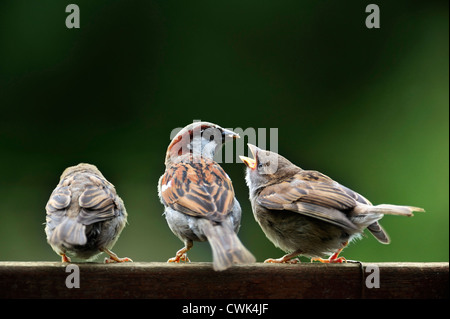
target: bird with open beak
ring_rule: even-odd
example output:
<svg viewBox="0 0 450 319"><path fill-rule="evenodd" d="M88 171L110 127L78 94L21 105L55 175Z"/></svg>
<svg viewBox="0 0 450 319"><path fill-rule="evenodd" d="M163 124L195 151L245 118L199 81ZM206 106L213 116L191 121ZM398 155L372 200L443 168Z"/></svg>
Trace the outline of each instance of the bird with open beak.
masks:
<svg viewBox="0 0 450 319"><path fill-rule="evenodd" d="M184 247L177 252L175 257L171 258L168 262L190 261L185 254L191 249L194 241L208 241L211 247L213 256L213 269L218 271L227 269L235 263L240 264L252 263L256 260L251 253L245 248L237 236L241 219L241 207L236 198L231 180L219 164L214 161L214 154L225 142L240 137L235 133L210 122L195 122L183 128L172 140L167 149L165 163L166 168L158 183L158 194L165 208L165 217L170 229L184 243Z"/></svg>
<svg viewBox="0 0 450 319"><path fill-rule="evenodd" d="M344 257L339 257L339 253L351 240L360 236L366 228L372 233L379 242L386 244L390 242L389 237L378 222L385 214L390 215L412 216L414 211L423 212L423 208L383 204L374 206L363 196L333 180L329 177L317 171L303 170L279 154L261 149L251 144L247 144L254 158L240 156L246 167L246 181L249 188L250 199L254 216L268 239L275 245L287 253L283 257L276 259L268 259L264 262L279 263L295 263L300 261L296 257L302 255L313 258L310 260L328 263L339 263L347 261ZM327 259L322 259L323 256L331 256Z"/></svg>

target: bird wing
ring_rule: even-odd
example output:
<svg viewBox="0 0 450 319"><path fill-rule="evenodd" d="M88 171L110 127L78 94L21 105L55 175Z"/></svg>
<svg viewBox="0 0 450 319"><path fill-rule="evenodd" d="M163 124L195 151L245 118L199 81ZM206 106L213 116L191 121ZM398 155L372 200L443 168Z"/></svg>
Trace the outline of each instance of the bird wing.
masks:
<svg viewBox="0 0 450 319"><path fill-rule="evenodd" d="M54 190L51 195L46 205L46 210L47 214L46 217L46 221L49 227L53 229L62 222L63 219L66 215L66 210L70 204L71 200L72 194L69 187L67 186L58 185Z"/></svg>
<svg viewBox="0 0 450 319"><path fill-rule="evenodd" d="M68 207L70 203L71 199L71 192L68 186L57 186L50 197L49 201L47 202L46 209L51 212L61 210Z"/></svg>
<svg viewBox="0 0 450 319"><path fill-rule="evenodd" d="M267 186L260 193L257 202L265 208L273 210L288 210L323 220L330 223L337 225L346 229L355 231L359 228L350 221L346 213L354 208L358 199L358 194L347 188L343 187L324 174L314 171L301 171L290 178L281 182Z"/></svg>
<svg viewBox="0 0 450 319"><path fill-rule="evenodd" d="M78 199L78 203L81 209L77 219L82 225L89 225L94 223L111 219L117 216L118 212L117 209L121 205L118 201L118 197L114 188L109 182L102 178L94 175L89 175L90 184L86 185L85 189Z"/></svg>
<svg viewBox="0 0 450 319"><path fill-rule="evenodd" d="M162 200L165 205L173 209L191 216L207 218L216 221L221 221L232 210L234 202L234 191L231 180L225 172L217 163L204 159L202 159L197 162L187 163L176 163L167 168L165 173L161 179L160 186L160 195Z"/></svg>
<svg viewBox="0 0 450 319"><path fill-rule="evenodd" d="M89 174L80 179L72 177L61 181L55 189L46 205L47 217L48 221L53 221L54 224L59 224L63 218L68 216L76 219L80 223L84 225L89 225L97 222L111 219L115 217L117 212L116 208L120 207L119 200L114 188L109 182L102 178L92 174ZM82 191L78 199L78 205L71 206L72 197L79 195L79 189ZM76 189L74 194L72 188Z"/></svg>
<svg viewBox="0 0 450 319"><path fill-rule="evenodd" d="M120 212L117 208L122 209L123 205L120 199L117 195L113 186L103 178L95 174L87 173L79 173L62 179L51 195L46 207L47 214L46 219L47 226L49 231L48 238L50 242L58 243L62 241L76 245L82 245L86 244L87 240L85 232L85 226L114 218Z"/></svg>

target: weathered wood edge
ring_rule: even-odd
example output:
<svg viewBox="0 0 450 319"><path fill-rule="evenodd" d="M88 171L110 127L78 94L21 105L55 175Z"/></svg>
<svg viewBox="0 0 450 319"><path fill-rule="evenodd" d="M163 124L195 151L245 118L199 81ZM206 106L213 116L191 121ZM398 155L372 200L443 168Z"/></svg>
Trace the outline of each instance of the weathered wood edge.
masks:
<svg viewBox="0 0 450 319"><path fill-rule="evenodd" d="M56 262L6 262L0 262L0 298L111 298L180 299L246 299L339 298L449 298L449 262L421 263L351 263L334 265L305 263L293 265L286 265L257 263L250 265L237 265L223 272L214 272L210 263L169 264L158 262L141 262L117 264L77 263L80 275L80 288L67 288L66 280L73 271L65 269L68 264ZM375 271L372 266L378 267L380 288L368 288L367 282L373 282Z"/></svg>

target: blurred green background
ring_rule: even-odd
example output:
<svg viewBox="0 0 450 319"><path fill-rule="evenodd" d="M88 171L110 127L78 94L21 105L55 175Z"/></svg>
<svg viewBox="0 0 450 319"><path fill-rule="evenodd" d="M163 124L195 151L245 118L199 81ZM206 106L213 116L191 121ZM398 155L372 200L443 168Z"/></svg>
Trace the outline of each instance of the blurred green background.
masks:
<svg viewBox="0 0 450 319"><path fill-rule="evenodd" d="M116 187L128 210L130 221L113 250L136 261L167 261L183 245L168 229L157 194L157 180L164 170L163 162L171 130L199 119L214 122L226 128L279 128L278 151L302 168L318 170L366 196L375 204L385 203L415 205L428 210L411 218L387 216L381 221L393 241L389 246L381 245L370 235L348 247L342 256L363 261L448 261L449 247L449 37L448 1L376 1L381 10L381 29L367 29L365 25L367 1L233 1L76 0L81 12L81 29L67 29L65 25L67 1L55 0L26 1L1 0L0 8L0 260L60 261L47 243L44 232L45 205L63 170L80 162L94 163ZM240 238L260 261L284 254L268 241L253 218L244 179L244 164L222 164L233 181L237 197L244 209ZM208 243L196 243L189 255L192 261L211 261L211 252Z"/></svg>

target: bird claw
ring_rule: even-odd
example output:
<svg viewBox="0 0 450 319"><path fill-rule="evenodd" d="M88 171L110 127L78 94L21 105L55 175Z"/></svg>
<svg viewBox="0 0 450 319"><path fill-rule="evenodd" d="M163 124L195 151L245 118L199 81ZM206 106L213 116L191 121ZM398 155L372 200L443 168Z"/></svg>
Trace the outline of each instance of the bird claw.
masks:
<svg viewBox="0 0 450 319"><path fill-rule="evenodd" d="M347 259L343 257L333 258L333 256L331 256L331 257L327 259L317 258L311 258L311 263L315 261L317 261L323 263L347 263Z"/></svg>
<svg viewBox="0 0 450 319"><path fill-rule="evenodd" d="M170 263L180 263L180 261L186 262L190 262L189 258L187 257L186 253L184 253L180 255L177 254L175 257L171 258L166 262Z"/></svg>
<svg viewBox="0 0 450 319"><path fill-rule="evenodd" d="M176 257L171 258L166 262L171 263L180 263L180 261L186 262L190 262L189 258L188 258L186 253L192 248L192 242L186 242L184 247L182 249L178 250L175 256Z"/></svg>
<svg viewBox="0 0 450 319"><path fill-rule="evenodd" d="M65 262L70 263L71 261L71 260L66 254L62 253L63 254L60 254L62 258L62 261L60 262Z"/></svg>
<svg viewBox="0 0 450 319"><path fill-rule="evenodd" d="M265 260L264 263L280 263L291 264L295 264L300 263L300 260L298 258L290 259L286 259L282 257L283 258L274 259L270 258Z"/></svg>
<svg viewBox="0 0 450 319"><path fill-rule="evenodd" d="M106 257L104 261L104 263L111 263L118 262L116 263L129 262L133 262L130 258L126 257L122 258L118 257L115 253L110 250L106 248L103 248L99 250L109 255L109 258Z"/></svg>
<svg viewBox="0 0 450 319"><path fill-rule="evenodd" d="M294 264L301 263L300 259L294 257L298 256L302 254L302 250L299 249L295 251L287 254L281 257L282 258L274 259L270 258L264 261L264 263L277 263Z"/></svg>
<svg viewBox="0 0 450 319"><path fill-rule="evenodd" d="M105 257L104 263L116 263L129 262L133 262L132 259L131 259L127 257L122 258L116 257L111 257L109 258Z"/></svg>
<svg viewBox="0 0 450 319"><path fill-rule="evenodd" d="M312 258L311 259L311 263L314 261L318 261L322 263L347 263L347 259L343 257L338 257L342 250L348 245L348 241L346 241L342 243L342 248L340 249L335 253L327 259L323 259L318 257Z"/></svg>

